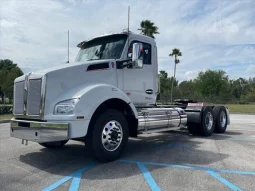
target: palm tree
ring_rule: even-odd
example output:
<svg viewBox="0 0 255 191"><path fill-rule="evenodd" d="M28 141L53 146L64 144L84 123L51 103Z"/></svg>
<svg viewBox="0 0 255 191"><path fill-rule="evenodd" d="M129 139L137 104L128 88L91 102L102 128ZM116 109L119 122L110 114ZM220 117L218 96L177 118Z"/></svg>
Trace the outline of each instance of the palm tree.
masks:
<svg viewBox="0 0 255 191"><path fill-rule="evenodd" d="M175 48L173 49L171 54L168 55L170 56L174 56L175 65L174 66L174 77L172 81L171 96L171 104L172 102L172 98L173 90L173 86L175 79L176 68L176 64L180 63L180 59L179 61L178 56L182 56L182 54L179 49Z"/></svg>
<svg viewBox="0 0 255 191"><path fill-rule="evenodd" d="M155 38L154 35L155 34L159 34L158 29L158 27L154 25L154 23L149 20L144 20L140 23L140 27L142 27L137 30L141 30L141 33L145 35L149 36L153 38Z"/></svg>

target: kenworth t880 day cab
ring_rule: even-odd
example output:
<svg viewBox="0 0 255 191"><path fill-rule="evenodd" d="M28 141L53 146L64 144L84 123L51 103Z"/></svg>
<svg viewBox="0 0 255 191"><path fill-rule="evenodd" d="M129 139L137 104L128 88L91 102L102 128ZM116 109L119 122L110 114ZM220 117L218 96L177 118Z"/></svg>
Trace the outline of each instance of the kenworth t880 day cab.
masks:
<svg viewBox="0 0 255 191"><path fill-rule="evenodd" d="M198 103L189 104L185 107L170 105L156 105L156 99L160 91L158 72L157 46L153 38L139 34L135 34L131 32L121 32L121 33L98 36L78 44L80 50L74 62L27 74L17 78L14 83L14 100L13 113L14 117L11 122L10 133L12 137L22 139L22 143L30 141L36 142L45 147L50 148L60 147L66 144L68 140L74 140L83 141L100 161L107 162L112 161L118 158L127 142L129 137L135 137L143 133L160 132L179 129L186 126L191 134L199 133L204 136L210 136L213 132L224 133L230 121L228 108L221 106L204 106Z"/></svg>

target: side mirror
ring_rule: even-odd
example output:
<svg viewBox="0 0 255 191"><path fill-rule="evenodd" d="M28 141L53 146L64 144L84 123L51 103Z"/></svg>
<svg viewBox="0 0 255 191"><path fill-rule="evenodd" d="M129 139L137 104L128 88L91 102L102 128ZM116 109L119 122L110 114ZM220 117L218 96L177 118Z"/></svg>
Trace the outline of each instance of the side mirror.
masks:
<svg viewBox="0 0 255 191"><path fill-rule="evenodd" d="M134 43L132 49L132 62L133 68L143 68L143 44L141 43Z"/></svg>

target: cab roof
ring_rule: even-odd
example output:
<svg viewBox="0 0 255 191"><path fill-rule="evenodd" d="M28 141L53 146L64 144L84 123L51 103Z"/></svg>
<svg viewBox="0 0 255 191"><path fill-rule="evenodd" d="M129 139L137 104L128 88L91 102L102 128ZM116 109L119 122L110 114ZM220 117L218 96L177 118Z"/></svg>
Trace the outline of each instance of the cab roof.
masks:
<svg viewBox="0 0 255 191"><path fill-rule="evenodd" d="M87 40L81 42L76 46L80 48L85 44L83 43L85 43L94 39L104 37L106 36L117 35L125 34L128 35L141 39L151 42L153 45L155 42L155 40L153 38L146 35L134 33L130 31L129 32L125 31L118 33L110 33L101 35L95 36Z"/></svg>

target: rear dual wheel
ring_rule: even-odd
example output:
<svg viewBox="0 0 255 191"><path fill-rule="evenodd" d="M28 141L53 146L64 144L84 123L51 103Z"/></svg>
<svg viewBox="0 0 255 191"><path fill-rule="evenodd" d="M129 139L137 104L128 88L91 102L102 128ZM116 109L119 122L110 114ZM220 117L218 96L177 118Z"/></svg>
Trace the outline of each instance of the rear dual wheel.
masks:
<svg viewBox="0 0 255 191"><path fill-rule="evenodd" d="M195 135L200 134L204 136L210 136L213 132L215 127L214 118L213 109L210 107L204 107L201 112L202 112L201 117L201 122L199 123L188 123L188 129L190 133Z"/></svg>
<svg viewBox="0 0 255 191"><path fill-rule="evenodd" d="M226 131L227 125L227 112L225 107L221 106L217 106L213 108L214 115L215 119L215 132L218 133L224 133Z"/></svg>
<svg viewBox="0 0 255 191"><path fill-rule="evenodd" d="M205 107L202 114L202 119L200 127L200 131L203 136L211 136L214 131L215 127L214 117L213 110L211 107Z"/></svg>
<svg viewBox="0 0 255 191"><path fill-rule="evenodd" d="M188 123L188 129L191 134L200 134L204 136L211 136L213 132L219 133L223 133L226 131L227 125L227 112L225 107L221 106L216 106L212 109L211 107L204 107L202 110L201 123Z"/></svg>

